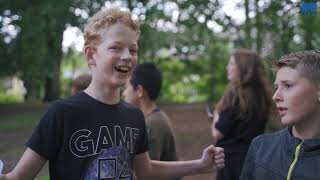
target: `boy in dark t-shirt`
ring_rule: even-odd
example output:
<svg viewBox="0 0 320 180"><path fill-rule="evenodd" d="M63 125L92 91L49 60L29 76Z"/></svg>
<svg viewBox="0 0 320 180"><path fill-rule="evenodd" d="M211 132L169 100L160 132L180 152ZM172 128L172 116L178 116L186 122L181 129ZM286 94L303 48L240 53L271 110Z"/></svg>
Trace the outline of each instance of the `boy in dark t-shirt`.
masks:
<svg viewBox="0 0 320 180"><path fill-rule="evenodd" d="M130 12L117 9L102 9L89 20L84 32L84 52L86 60L92 72L92 81L87 89L71 98L53 103L36 128L31 138L27 143L28 147L13 171L6 175L0 175L0 180L12 179L25 180L33 179L49 159L50 180L109 179L132 179L133 169L139 180L159 178L163 179L213 171L224 167L224 156L223 149L211 145L204 150L201 158L197 160L176 162L167 162L151 161L148 155L148 144L143 113L120 100L120 89L127 81L137 63L137 44L139 37L139 26L137 22L132 20Z"/></svg>
<svg viewBox="0 0 320 180"><path fill-rule="evenodd" d="M154 160L165 161L177 161L177 156L175 142L175 137L173 127L170 120L166 114L157 105L156 101L160 94L162 83L162 74L160 70L152 63L144 63L136 66L136 67L132 74L130 79L127 83L122 95L123 95L125 101L139 108L143 113L145 118L148 137L149 145L149 152L150 159ZM180 178L174 178L176 180Z"/></svg>
<svg viewBox="0 0 320 180"><path fill-rule="evenodd" d="M142 153L148 151L148 144L145 127L143 120L143 114L137 109L122 101L116 104L112 105L102 103L94 99L84 92L81 92L76 95L63 101L57 101L52 105L35 130L32 136L27 143L27 146L44 157L49 160L50 177L53 179L63 179L63 177L69 177L69 179L102 179L109 178L113 179L120 178L131 177L132 169L133 155ZM72 173L73 170L80 173Z"/></svg>

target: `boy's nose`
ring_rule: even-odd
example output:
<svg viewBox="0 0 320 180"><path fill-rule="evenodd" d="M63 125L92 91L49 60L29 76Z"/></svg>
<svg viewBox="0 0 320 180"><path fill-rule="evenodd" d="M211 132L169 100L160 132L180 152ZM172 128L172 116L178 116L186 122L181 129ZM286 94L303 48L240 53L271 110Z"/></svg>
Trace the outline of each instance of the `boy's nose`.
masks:
<svg viewBox="0 0 320 180"><path fill-rule="evenodd" d="M130 60L131 57L130 52L128 48L125 48L122 53L121 55L121 59L124 60Z"/></svg>
<svg viewBox="0 0 320 180"><path fill-rule="evenodd" d="M274 102L278 102L281 101L282 97L281 98L281 93L279 89L277 89L274 93L273 97L272 98Z"/></svg>

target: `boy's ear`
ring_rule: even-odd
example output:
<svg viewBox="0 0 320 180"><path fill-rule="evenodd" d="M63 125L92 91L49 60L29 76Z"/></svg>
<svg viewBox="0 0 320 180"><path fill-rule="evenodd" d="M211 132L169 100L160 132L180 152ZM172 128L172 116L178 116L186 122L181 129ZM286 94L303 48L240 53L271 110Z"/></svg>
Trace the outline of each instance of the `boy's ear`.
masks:
<svg viewBox="0 0 320 180"><path fill-rule="evenodd" d="M144 89L142 85L138 85L137 88L138 93L137 91L138 95L139 96L137 97L142 98L144 94Z"/></svg>
<svg viewBox="0 0 320 180"><path fill-rule="evenodd" d="M95 60L93 58L94 51L95 51L93 47L89 45L87 45L86 47L85 45L84 52L84 53L86 60L89 66L90 65L95 65Z"/></svg>

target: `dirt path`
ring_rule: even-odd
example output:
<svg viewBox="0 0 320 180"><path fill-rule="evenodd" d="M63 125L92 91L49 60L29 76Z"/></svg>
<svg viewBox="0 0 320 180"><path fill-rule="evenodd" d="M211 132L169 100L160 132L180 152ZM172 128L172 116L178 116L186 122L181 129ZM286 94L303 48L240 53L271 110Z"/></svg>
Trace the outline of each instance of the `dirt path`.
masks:
<svg viewBox="0 0 320 180"><path fill-rule="evenodd" d="M177 150L180 160L186 160L195 159L201 157L202 151L205 148L211 143L210 124L209 120L206 115L205 110L205 104L190 104L188 105L179 105L181 106L171 105L163 106L162 108L168 115L171 119L174 127L177 138ZM213 174L204 174L202 175L198 175L194 176L184 177L184 180L213 180Z"/></svg>

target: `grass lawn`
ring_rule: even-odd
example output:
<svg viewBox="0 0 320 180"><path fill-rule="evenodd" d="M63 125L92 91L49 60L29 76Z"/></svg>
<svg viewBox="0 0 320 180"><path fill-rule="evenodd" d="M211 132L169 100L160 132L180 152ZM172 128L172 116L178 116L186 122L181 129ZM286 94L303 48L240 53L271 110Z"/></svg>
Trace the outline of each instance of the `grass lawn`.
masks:
<svg viewBox="0 0 320 180"><path fill-rule="evenodd" d="M34 127L36 126L42 115L46 106L32 110L31 111L28 109L24 111L22 106L18 104L16 108L12 107L8 108L5 110L0 111L0 145L0 158L4 163L4 168L3 173L6 173L13 169L16 164L21 156L25 149L25 142L30 136ZM48 169L46 165L35 179L38 180L49 180Z"/></svg>

